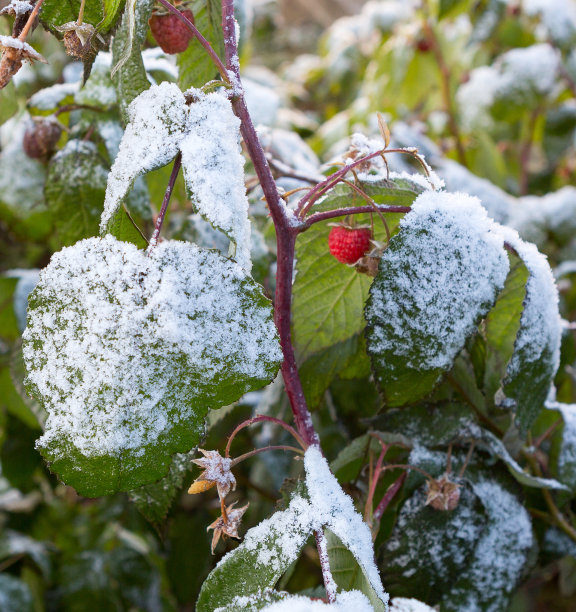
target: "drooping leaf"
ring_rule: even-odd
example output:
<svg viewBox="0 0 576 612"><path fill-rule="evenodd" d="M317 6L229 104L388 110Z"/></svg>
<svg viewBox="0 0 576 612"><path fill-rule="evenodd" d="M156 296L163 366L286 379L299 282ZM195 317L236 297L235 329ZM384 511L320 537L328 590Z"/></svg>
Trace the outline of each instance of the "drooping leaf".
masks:
<svg viewBox="0 0 576 612"><path fill-rule="evenodd" d="M179 85L184 90L193 87L200 87L209 81L215 79L218 73L212 60L201 45L194 38L185 52L178 54L177 59L179 71ZM194 0L190 6L194 15L195 24L199 31L209 42L221 59L225 57L224 50L224 42L221 24L221 2L217 0Z"/></svg>
<svg viewBox="0 0 576 612"><path fill-rule="evenodd" d="M106 232L112 219L138 176L165 165L176 156L185 133L187 114L187 108L184 96L176 85L164 82L140 94L129 107L129 123L124 133L119 150L109 176L100 228L102 232Z"/></svg>
<svg viewBox="0 0 576 612"><path fill-rule="evenodd" d="M186 452L196 445L204 430L204 418L208 409L231 404L246 392L263 386L275 376L281 357L270 305L257 285L234 263L214 252L176 241L164 242L148 254L109 236L85 240L54 255L29 300L29 321L24 337L24 352L30 392L43 403L49 414L44 435L36 444L55 472L83 495L94 496L133 489L164 477L174 452Z"/></svg>
<svg viewBox="0 0 576 612"><path fill-rule="evenodd" d="M534 245L522 241L514 230L503 228L505 239L514 249L528 270L529 275L525 288L525 294L519 328L514 344L513 353L507 368L504 390L507 397L514 399L516 406L516 422L521 432L526 432L530 427L543 407L555 374L558 368L560 355L561 321L558 306L558 293L550 267L544 255L540 254Z"/></svg>
<svg viewBox="0 0 576 612"><path fill-rule="evenodd" d="M130 492L130 498L147 520L154 524L158 524L164 520L173 502L181 488L185 478L190 469L191 461L188 454L176 454L173 458L168 474L158 482L143 486Z"/></svg>
<svg viewBox="0 0 576 612"><path fill-rule="evenodd" d="M141 93L151 86L145 70L141 51L148 29L148 21L154 5L154 0L130 0L126 5L121 24L113 39L111 47L112 55L112 78L117 94L123 119L128 122L128 108L132 101Z"/></svg>
<svg viewBox="0 0 576 612"><path fill-rule="evenodd" d="M387 608L384 603L376 593L372 587L368 578L354 556L347 547L343 545L340 539L329 530L326 530L327 547L331 573L338 587L344 591L348 591L357 590L364 594L369 600L375 612L385 612Z"/></svg>
<svg viewBox="0 0 576 612"><path fill-rule="evenodd" d="M211 612L217 608L235 604L234 600L239 597L248 597L273 588L280 577L298 557L311 532L310 517L310 505L302 497L296 496L291 501L287 509L275 514L247 532L242 543L235 549L224 557L203 584L196 608L198 612Z"/></svg>
<svg viewBox="0 0 576 612"><path fill-rule="evenodd" d="M186 186L196 210L213 225L223 231L236 245L235 260L247 271L251 271L251 261L250 222L248 216L248 202L244 180L244 159L241 154L240 141L240 121L234 114L230 101L218 93L204 94L198 90L193 93L195 99L189 108L187 132L181 143L182 164Z"/></svg>
<svg viewBox="0 0 576 612"><path fill-rule="evenodd" d="M500 293L494 307L487 315L485 329L486 360L485 381L486 393L491 398L500 386L505 375L505 369L513 354L514 344L520 326L520 322L526 291L526 283L530 274L523 261L513 254L508 254L511 264L509 273L504 287Z"/></svg>
<svg viewBox="0 0 576 612"><path fill-rule="evenodd" d="M449 369L469 336L473 334L481 318L489 311L505 281L508 265L502 238L496 235L494 225L477 199L461 194L425 192L417 200L400 225L400 231L391 241L381 260L378 274L374 281L366 308L368 351L371 356L374 374L388 406L401 406L426 396L435 386L443 373Z"/></svg>
<svg viewBox="0 0 576 612"><path fill-rule="evenodd" d="M61 242L65 246L73 244L79 240L98 234L100 217L102 213L108 174L108 169L103 159L99 156L96 145L90 142L71 139L50 161L45 189L46 203L53 216L55 227Z"/></svg>

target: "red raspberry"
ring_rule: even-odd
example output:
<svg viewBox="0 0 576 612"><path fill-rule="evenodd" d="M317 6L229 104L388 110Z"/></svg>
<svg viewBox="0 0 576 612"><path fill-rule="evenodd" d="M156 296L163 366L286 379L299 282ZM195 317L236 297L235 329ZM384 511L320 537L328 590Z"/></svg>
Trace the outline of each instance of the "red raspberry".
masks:
<svg viewBox="0 0 576 612"><path fill-rule="evenodd" d="M165 53L170 54L176 54L186 50L193 35L186 25L175 14L169 13L153 13L149 20L149 24L153 36L155 40ZM179 12L194 24L194 17L192 11L188 10L183 10Z"/></svg>
<svg viewBox="0 0 576 612"><path fill-rule="evenodd" d="M354 264L370 250L372 236L371 230L367 228L351 228L341 225L332 227L329 235L328 242L330 253L339 261L346 264Z"/></svg>

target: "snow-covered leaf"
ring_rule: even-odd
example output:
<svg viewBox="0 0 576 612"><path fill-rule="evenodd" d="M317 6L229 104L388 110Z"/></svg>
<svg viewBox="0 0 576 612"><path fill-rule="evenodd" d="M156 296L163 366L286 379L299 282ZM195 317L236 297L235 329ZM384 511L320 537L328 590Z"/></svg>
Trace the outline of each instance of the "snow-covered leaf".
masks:
<svg viewBox="0 0 576 612"><path fill-rule="evenodd" d="M28 584L16 577L3 572L0 576L0 602L3 612L33 612L34 606L32 593Z"/></svg>
<svg viewBox="0 0 576 612"><path fill-rule="evenodd" d="M400 223L400 231L391 241L381 260L378 274L371 288L366 310L368 351L372 358L373 370L386 402L391 406L400 406L424 397L433 389L443 373L449 369L469 336L473 334L481 318L489 311L505 281L509 266L501 237L494 231L495 227L478 200L467 195L428 191L417 198L411 210Z"/></svg>
<svg viewBox="0 0 576 612"><path fill-rule="evenodd" d="M560 355L561 324L558 302L558 293L550 267L544 255L538 252L535 246L521 240L516 232L508 228L501 228L501 232L507 242L517 253L529 272L518 333L514 345L514 351L508 365L504 388L506 396L514 400L516 405L516 421L521 431L526 432L530 427L543 407L559 363Z"/></svg>
<svg viewBox="0 0 576 612"><path fill-rule="evenodd" d="M312 520L310 503L300 496L294 496L286 510L278 512L247 532L241 545L225 556L207 578L202 587L196 607L198 612L211 612L220 607L227 608L237 597L248 597L260 593L266 589L272 589L280 577L298 557L309 536L312 532Z"/></svg>
<svg viewBox="0 0 576 612"><path fill-rule="evenodd" d="M45 432L36 444L55 472L82 494L96 496L119 490L130 490L165 476L173 452L187 452L197 443L204 430L204 418L208 409L230 404L246 392L268 383L276 374L281 357L270 305L257 285L234 262L190 244L172 241L164 242L148 254L109 236L84 240L54 255L29 300L28 327L24 335L24 353L30 391L44 404L49 414Z"/></svg>
<svg viewBox="0 0 576 612"><path fill-rule="evenodd" d="M128 111L129 121L121 141L119 151L110 172L100 227L102 232L106 232L111 220L129 191L136 177L167 164L176 156L185 133L187 113L184 95L176 85L164 82L141 93L131 104Z"/></svg>
<svg viewBox="0 0 576 612"><path fill-rule="evenodd" d="M204 94L199 90L193 90L194 101L190 106L187 125L187 132L180 145L182 153L182 164L186 186L196 210L216 227L222 230L236 245L236 260L248 273L251 269L250 250L250 222L248 218L248 203L244 181L244 162L240 147L240 121L234 114L229 100L218 93Z"/></svg>
<svg viewBox="0 0 576 612"><path fill-rule="evenodd" d="M561 431L561 440L556 459L556 465L557 475L561 482L565 483L572 491L576 491L576 404L565 404L557 402L549 402L546 407L558 412L563 424Z"/></svg>
<svg viewBox="0 0 576 612"><path fill-rule="evenodd" d="M75 140L69 140L65 147L52 158L48 167L48 174L45 187L45 195L46 203L53 216L55 228L62 244L68 246L81 239L98 234L99 220L102 213L108 174L108 169L104 161L99 155L96 145L90 142Z"/></svg>

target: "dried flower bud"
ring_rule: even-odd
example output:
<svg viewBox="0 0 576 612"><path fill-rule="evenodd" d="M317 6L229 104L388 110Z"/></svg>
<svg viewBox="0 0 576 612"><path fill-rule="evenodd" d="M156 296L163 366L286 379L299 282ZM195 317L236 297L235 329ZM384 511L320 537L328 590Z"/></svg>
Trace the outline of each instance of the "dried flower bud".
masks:
<svg viewBox="0 0 576 612"><path fill-rule="evenodd" d="M189 489L189 493L193 494L206 490L212 486L216 485L220 499L224 500L228 493L236 488L236 481L234 476L231 471L232 459L228 458L222 457L218 451L208 451L199 449L204 456L204 458L193 460L193 463L203 468L204 470ZM210 483L210 485L206 484L199 484L203 482Z"/></svg>
<svg viewBox="0 0 576 612"><path fill-rule="evenodd" d="M445 474L437 480L427 480L427 495L426 504L437 510L444 511L450 511L455 509L459 503L460 495L460 485L450 479L449 474Z"/></svg>
<svg viewBox="0 0 576 612"><path fill-rule="evenodd" d="M214 531L211 547L211 551L213 555L216 546L220 538L231 537L239 539L238 530L243 516L249 505L248 504L240 508L234 509L236 502L235 502L228 506L222 516L218 517L212 524L208 526L207 530L213 529Z"/></svg>
<svg viewBox="0 0 576 612"><path fill-rule="evenodd" d="M94 53L93 46L94 38L98 36L93 25L86 23L78 24L75 22L69 22L55 28L58 31L64 33L63 39L67 54L80 59L84 59L88 56Z"/></svg>
<svg viewBox="0 0 576 612"><path fill-rule="evenodd" d="M62 126L54 119L34 119L28 126L25 131L23 141L23 149L27 156L34 159L46 159L53 153L60 138L62 131Z"/></svg>

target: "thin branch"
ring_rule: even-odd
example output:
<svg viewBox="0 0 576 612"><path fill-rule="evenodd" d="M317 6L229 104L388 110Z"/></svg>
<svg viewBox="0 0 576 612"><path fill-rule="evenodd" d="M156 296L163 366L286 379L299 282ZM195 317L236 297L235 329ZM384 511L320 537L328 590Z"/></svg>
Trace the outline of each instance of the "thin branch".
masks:
<svg viewBox="0 0 576 612"><path fill-rule="evenodd" d="M220 58L209 42L200 32L192 22L167 0L158 0L166 9L177 17L181 21L185 24L208 53L216 67L222 78L226 83L230 83L230 79L225 66Z"/></svg>
<svg viewBox="0 0 576 612"><path fill-rule="evenodd" d="M379 521L390 503L396 494L402 486L404 482L407 477L407 473L403 472L399 477L388 489L380 502L377 507L373 514L373 521Z"/></svg>
<svg viewBox="0 0 576 612"><path fill-rule="evenodd" d="M36 18L38 16L39 12L44 0L38 0L33 10L30 14L26 23L19 36L18 35L18 40L24 42L29 32L32 28Z"/></svg>
<svg viewBox="0 0 576 612"><path fill-rule="evenodd" d="M380 441L381 447L381 451L375 468L371 476L368 495L366 501L364 513L364 520L369 524L371 524L372 509L374 496L376 489L382 470L382 464L389 446Z"/></svg>
<svg viewBox="0 0 576 612"><path fill-rule="evenodd" d="M315 213L306 218L298 227L298 231L304 231L314 224L323 221L344 216L374 212L374 206L364 206L350 207ZM409 206L399 206L377 205L377 211L381 213L408 213L411 209Z"/></svg>
<svg viewBox="0 0 576 612"><path fill-rule="evenodd" d="M308 448L301 436L289 425L280 419L266 415L258 415L241 423L237 426L229 437L225 451L225 456L229 458L231 444L238 433L243 429L259 422L270 422L278 425L282 427L292 435L296 441L300 444L303 449Z"/></svg>
<svg viewBox="0 0 576 612"><path fill-rule="evenodd" d="M302 456L305 452L300 448L295 447L286 445L270 445L270 446L258 448L243 454L233 459L231 463L231 467L233 467L239 463L255 455L260 453L274 450L278 450L291 451Z"/></svg>
<svg viewBox="0 0 576 612"><path fill-rule="evenodd" d="M148 250L154 248L157 244L169 203L172 193L181 165L181 153L178 153L175 159L173 167L165 193L161 208L156 223L155 228L149 243Z"/></svg>

